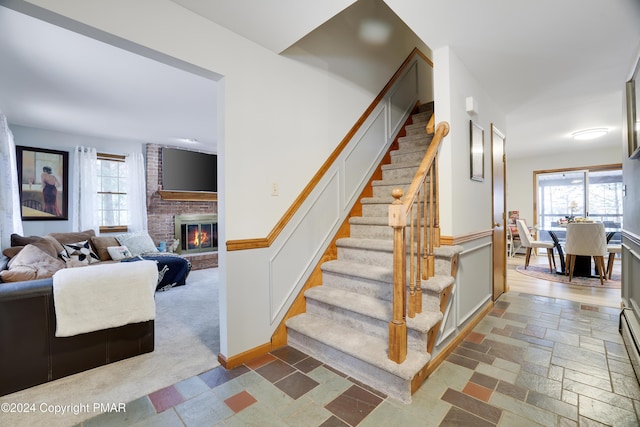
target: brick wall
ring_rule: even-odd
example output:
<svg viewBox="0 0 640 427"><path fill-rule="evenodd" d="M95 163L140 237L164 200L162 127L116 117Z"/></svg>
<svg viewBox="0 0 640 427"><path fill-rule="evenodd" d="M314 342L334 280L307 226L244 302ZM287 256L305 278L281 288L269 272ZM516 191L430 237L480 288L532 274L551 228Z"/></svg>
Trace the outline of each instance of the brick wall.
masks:
<svg viewBox="0 0 640 427"><path fill-rule="evenodd" d="M174 221L174 216L180 214L206 214L217 213L217 202L195 201L171 201L161 199L158 190L162 188L162 172L161 151L163 145L147 144L146 151L147 208L148 224L148 232L156 244L161 241L167 241L173 238L175 230ZM193 270L219 266L217 253L203 253L184 256L191 261Z"/></svg>

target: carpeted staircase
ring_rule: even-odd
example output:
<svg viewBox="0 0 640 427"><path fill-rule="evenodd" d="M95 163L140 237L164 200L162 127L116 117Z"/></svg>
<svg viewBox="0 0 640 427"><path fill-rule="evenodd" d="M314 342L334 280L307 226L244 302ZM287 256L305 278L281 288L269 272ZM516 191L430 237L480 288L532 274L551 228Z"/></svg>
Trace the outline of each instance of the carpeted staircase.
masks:
<svg viewBox="0 0 640 427"><path fill-rule="evenodd" d="M461 248L456 246L435 248L436 262L435 276L422 282L423 312L412 318L407 317L408 339L408 353L405 361L399 365L388 359L388 325L392 317L393 231L389 225L388 206L394 201L391 195L393 188L401 188L406 192L433 136L426 134L425 127L433 112L433 103L423 105L412 117L412 123L405 126L405 136L398 138L398 149L390 151L391 163L382 166L382 180L373 182L373 196L362 198L362 217L350 217L350 237L337 240L338 258L321 264L323 285L308 289L305 293L307 311L286 321L289 345L298 349L366 384L404 402L411 401L412 381L431 360L427 348L431 349L442 320L446 297L453 285L452 262Z"/></svg>

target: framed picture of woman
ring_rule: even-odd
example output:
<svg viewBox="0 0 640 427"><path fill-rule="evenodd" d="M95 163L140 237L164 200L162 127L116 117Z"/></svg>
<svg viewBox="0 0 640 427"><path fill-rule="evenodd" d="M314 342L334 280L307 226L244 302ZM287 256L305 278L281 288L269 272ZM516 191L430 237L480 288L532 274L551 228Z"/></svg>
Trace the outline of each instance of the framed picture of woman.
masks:
<svg viewBox="0 0 640 427"><path fill-rule="evenodd" d="M22 219L34 221L51 220L68 220L68 152L29 147L17 146L17 165L19 184Z"/></svg>

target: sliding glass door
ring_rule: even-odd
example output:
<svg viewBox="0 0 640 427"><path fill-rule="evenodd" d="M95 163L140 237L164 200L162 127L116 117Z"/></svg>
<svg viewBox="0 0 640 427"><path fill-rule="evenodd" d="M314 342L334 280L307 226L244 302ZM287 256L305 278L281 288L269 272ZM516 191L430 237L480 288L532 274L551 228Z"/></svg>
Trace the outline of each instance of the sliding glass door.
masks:
<svg viewBox="0 0 640 427"><path fill-rule="evenodd" d="M622 171L620 167L611 168L558 170L554 171L538 171L534 172L536 188L536 220L537 227L544 230L558 226L558 220L581 217L603 222L607 228L613 230L622 228Z"/></svg>

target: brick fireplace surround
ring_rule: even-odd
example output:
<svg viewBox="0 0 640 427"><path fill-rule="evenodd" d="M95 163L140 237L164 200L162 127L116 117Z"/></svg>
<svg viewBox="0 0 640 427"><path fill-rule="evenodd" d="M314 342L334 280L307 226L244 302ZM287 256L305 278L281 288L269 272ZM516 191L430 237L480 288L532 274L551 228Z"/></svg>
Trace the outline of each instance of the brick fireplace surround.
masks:
<svg viewBox="0 0 640 427"><path fill-rule="evenodd" d="M170 241L174 236L174 216L186 214L206 214L217 213L217 202L201 201L181 201L163 200L158 192L162 185L162 173L161 150L163 146L154 144L146 144L146 184L148 227L149 234L156 244L161 241ZM218 252L209 253L189 254L183 256L191 261L193 270L216 267L218 266Z"/></svg>

